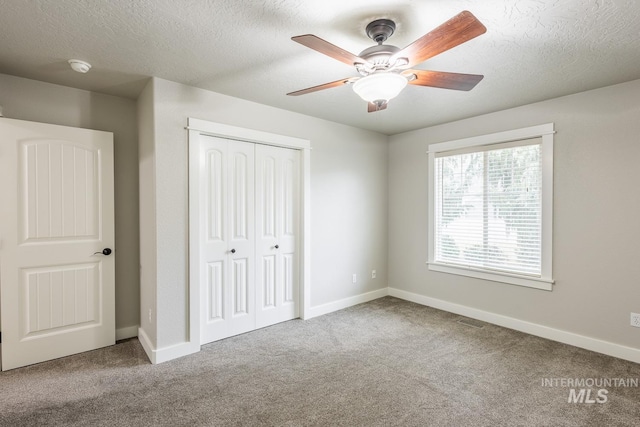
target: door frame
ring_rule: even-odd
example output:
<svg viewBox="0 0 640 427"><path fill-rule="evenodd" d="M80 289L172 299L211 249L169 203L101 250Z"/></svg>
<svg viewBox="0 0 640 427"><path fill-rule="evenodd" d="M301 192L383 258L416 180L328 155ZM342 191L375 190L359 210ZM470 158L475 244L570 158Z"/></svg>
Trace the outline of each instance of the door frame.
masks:
<svg viewBox="0 0 640 427"><path fill-rule="evenodd" d="M188 288L189 296L189 343L197 352L200 347L200 330L201 326L200 311L200 295L201 287L199 270L200 254L199 236L201 235L199 216L201 202L199 197L200 185L199 174L200 168L199 143L201 135L212 136L252 143L299 150L301 155L300 166L300 247L299 308L300 318L305 320L310 312L310 165L311 144L309 140L223 124L189 117L187 126L188 134L189 161L188 168L188 182L189 254L188 258L189 270Z"/></svg>

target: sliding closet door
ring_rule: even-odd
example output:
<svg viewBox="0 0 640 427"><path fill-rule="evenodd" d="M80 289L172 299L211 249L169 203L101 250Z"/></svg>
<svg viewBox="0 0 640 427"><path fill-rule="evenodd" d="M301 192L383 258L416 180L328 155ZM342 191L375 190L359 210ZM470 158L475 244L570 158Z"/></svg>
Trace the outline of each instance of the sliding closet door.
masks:
<svg viewBox="0 0 640 427"><path fill-rule="evenodd" d="M201 135L200 154L201 164L200 179L201 211L200 216L201 244L201 311L203 318L201 333L202 344L255 329L255 288L253 283L255 274L254 197L254 144Z"/></svg>
<svg viewBox="0 0 640 427"><path fill-rule="evenodd" d="M299 267L298 243L300 207L299 168L299 151L263 145L256 145L256 313L256 326L260 328L298 317Z"/></svg>

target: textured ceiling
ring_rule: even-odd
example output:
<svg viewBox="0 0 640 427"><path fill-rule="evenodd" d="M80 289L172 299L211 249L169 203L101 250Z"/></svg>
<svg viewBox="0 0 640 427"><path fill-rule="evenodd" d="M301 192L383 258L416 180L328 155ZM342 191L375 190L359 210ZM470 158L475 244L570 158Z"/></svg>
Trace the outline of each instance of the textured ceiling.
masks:
<svg viewBox="0 0 640 427"><path fill-rule="evenodd" d="M264 0L260 1L214 0L0 0L0 72L114 95L136 98L150 75L273 106L384 133L392 134L640 78L640 2L636 0L399 0ZM486 75L470 93L409 85L383 112L366 113L366 104L347 85L298 97L287 97L285 93L358 74L353 68L291 41L291 36L312 33L355 54L374 44L363 31L367 23L376 18L390 18L397 22L397 31L386 43L403 47L463 10L469 10L489 29L485 34L425 62L416 68ZM84 76L71 71L66 61L73 57L91 62L93 69Z"/></svg>

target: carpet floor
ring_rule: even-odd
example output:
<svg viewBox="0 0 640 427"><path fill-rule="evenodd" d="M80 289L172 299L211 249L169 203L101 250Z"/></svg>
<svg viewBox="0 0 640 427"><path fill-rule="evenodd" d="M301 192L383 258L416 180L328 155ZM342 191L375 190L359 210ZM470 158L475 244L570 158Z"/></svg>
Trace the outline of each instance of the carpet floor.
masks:
<svg viewBox="0 0 640 427"><path fill-rule="evenodd" d="M203 346L200 353L152 366L135 338L107 348L0 373L0 426L415 426L640 426L640 388L631 383L640 377L640 365L484 323L481 328L460 324L460 316L389 297L373 301L306 321L294 320ZM568 402L572 392L579 396L580 388L592 390L590 396L583 395L582 403ZM570 387L562 380L585 380L590 387ZM604 379L624 379L626 384L597 386ZM605 388L606 402L586 404Z"/></svg>

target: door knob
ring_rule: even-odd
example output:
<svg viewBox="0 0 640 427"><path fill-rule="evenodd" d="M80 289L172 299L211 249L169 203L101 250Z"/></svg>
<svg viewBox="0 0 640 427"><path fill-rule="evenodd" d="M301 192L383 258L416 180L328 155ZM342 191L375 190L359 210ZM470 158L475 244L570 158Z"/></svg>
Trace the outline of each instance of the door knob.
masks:
<svg viewBox="0 0 640 427"><path fill-rule="evenodd" d="M233 249L232 248L231 253L235 253L236 251L237 250Z"/></svg>
<svg viewBox="0 0 640 427"><path fill-rule="evenodd" d="M275 245L275 249L279 249L279 245Z"/></svg>
<svg viewBox="0 0 640 427"><path fill-rule="evenodd" d="M94 255L99 254L101 254L107 256L111 254L112 253L112 249L108 248L104 248L102 251L96 252L95 251Z"/></svg>

